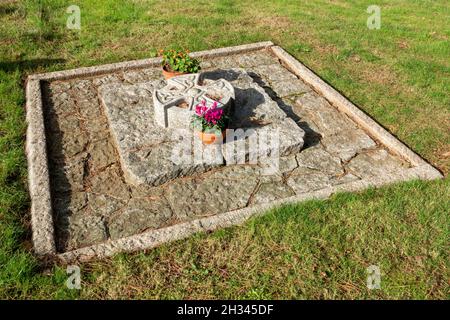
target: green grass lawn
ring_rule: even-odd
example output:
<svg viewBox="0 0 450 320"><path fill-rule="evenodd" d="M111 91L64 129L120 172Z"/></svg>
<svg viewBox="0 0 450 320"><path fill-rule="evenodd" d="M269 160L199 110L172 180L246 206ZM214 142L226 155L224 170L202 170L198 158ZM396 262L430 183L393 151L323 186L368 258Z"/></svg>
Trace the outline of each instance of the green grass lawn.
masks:
<svg viewBox="0 0 450 320"><path fill-rule="evenodd" d="M206 234L202 234L143 253L118 255L110 259L81 265L82 290L68 290L65 285L67 275L63 266L40 267L31 253L29 205L26 182L27 174L25 155L24 80L28 74L149 57L158 49L165 47L184 47L194 51L267 40L271 40L285 48L421 155L447 175L450 169L450 5L447 0L431 1L376 1L381 8L381 30L370 30L366 27L367 7L375 3L371 0L240 1L224 0L217 1L87 0L76 1L81 9L81 31L66 30L67 8L73 1L51 0L25 0L0 2L0 298L257 298L297 298L376 299L380 298L449 299L449 239L450 183L447 177L441 181L404 183L356 194L339 194L326 201L314 201L282 207L241 226ZM366 286L366 267L377 264L381 270L381 290L368 290Z"/></svg>

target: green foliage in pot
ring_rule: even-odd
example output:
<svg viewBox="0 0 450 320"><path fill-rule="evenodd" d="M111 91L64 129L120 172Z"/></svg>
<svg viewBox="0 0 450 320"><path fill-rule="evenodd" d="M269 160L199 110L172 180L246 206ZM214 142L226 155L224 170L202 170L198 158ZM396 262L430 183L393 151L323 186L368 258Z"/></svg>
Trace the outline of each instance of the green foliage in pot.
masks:
<svg viewBox="0 0 450 320"><path fill-rule="evenodd" d="M162 57L162 66L168 71L172 71L184 73L197 73L201 69L199 60L196 59L189 56L189 51L185 50L186 51L166 50L161 50L160 53Z"/></svg>

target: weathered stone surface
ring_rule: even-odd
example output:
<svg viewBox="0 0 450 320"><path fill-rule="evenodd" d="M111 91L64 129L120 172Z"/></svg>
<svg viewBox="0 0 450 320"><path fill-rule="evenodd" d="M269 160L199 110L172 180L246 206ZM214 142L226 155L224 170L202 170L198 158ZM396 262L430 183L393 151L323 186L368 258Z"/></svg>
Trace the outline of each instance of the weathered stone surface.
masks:
<svg viewBox="0 0 450 320"><path fill-rule="evenodd" d="M48 118L46 124L46 128L47 132L62 134L81 135L81 124L80 120L77 115L72 113L73 114L61 115L54 115Z"/></svg>
<svg viewBox="0 0 450 320"><path fill-rule="evenodd" d="M255 52L257 53L251 53L244 55L240 55L236 56L236 66L240 68L249 68L257 66L265 65L269 65L277 63L277 60L273 57L264 52L265 53L259 52Z"/></svg>
<svg viewBox="0 0 450 320"><path fill-rule="evenodd" d="M243 73L240 77L239 82L234 83L236 96L235 109L230 127L236 131L234 136L228 133L227 134L226 142L223 146L223 152L225 160L229 163L236 163L241 150L245 150L245 158L257 158L272 154L276 150L281 155L288 155L300 151L303 145L304 131L290 118L285 113L256 82L251 82L250 77L238 69L232 69L236 74Z"/></svg>
<svg viewBox="0 0 450 320"><path fill-rule="evenodd" d="M50 166L51 184L52 188L57 192L65 192L84 191L84 182L86 163L86 158L80 158L78 159L73 159L71 163L67 165L51 163Z"/></svg>
<svg viewBox="0 0 450 320"><path fill-rule="evenodd" d="M250 74L244 71L246 70L239 68L228 68L224 69L215 69L207 71L202 72L202 78L213 81L219 79L223 79L227 81L232 82L234 88L239 87L245 88L249 86L254 82L253 78L248 75Z"/></svg>
<svg viewBox="0 0 450 320"><path fill-rule="evenodd" d="M365 133L359 129L353 130L344 130L337 133L333 135L325 135L321 141L328 152L338 155L343 161L347 161L357 154L359 152L364 149L372 148L376 146L376 143Z"/></svg>
<svg viewBox="0 0 450 320"><path fill-rule="evenodd" d="M191 132L187 132L182 141L170 141L156 145L147 149L131 151L123 155L122 162L126 171L125 176L130 182L137 185L142 184L147 184L151 186L157 186L179 177L187 176L204 172L216 167L223 165L223 159L219 145L204 146L198 143L192 136Z"/></svg>
<svg viewBox="0 0 450 320"><path fill-rule="evenodd" d="M346 173L345 175L342 175L334 177L331 178L331 184L334 185L346 184L352 182L357 181L355 180L360 180L360 178L350 173Z"/></svg>
<svg viewBox="0 0 450 320"><path fill-rule="evenodd" d="M298 167L298 163L295 155L291 155L293 156L281 157L279 159L279 169L280 173L287 173L291 171L292 171Z"/></svg>
<svg viewBox="0 0 450 320"><path fill-rule="evenodd" d="M278 63L277 64L263 65L252 68L250 70L254 72L260 76L261 77L263 77L269 81L270 83L278 81L290 80L294 80L298 78L293 74L289 72L282 66Z"/></svg>
<svg viewBox="0 0 450 320"><path fill-rule="evenodd" d="M246 206L257 184L257 178L254 176L249 176L245 179L228 179L224 178L220 179L204 179L200 178L196 179L186 179L178 180L168 186L167 191L167 198L175 214L179 218L191 218L210 215L242 208Z"/></svg>
<svg viewBox="0 0 450 320"><path fill-rule="evenodd" d="M80 119L72 114L67 116L60 115L51 117L47 122L46 127L47 132L51 135L51 137L48 142L48 148L50 153L54 156L65 158L70 158L84 151L88 141L88 137L81 129Z"/></svg>
<svg viewBox="0 0 450 320"><path fill-rule="evenodd" d="M379 149L377 150L371 150L364 153L358 155L349 162L346 167L352 173L359 177L364 178L368 178L379 175L382 176L388 175L394 172L397 172L405 168L404 164L396 158L383 149Z"/></svg>
<svg viewBox="0 0 450 320"><path fill-rule="evenodd" d="M215 69L215 63L211 60L202 60L201 59L200 64L201 69L203 72L208 70Z"/></svg>
<svg viewBox="0 0 450 320"><path fill-rule="evenodd" d="M71 89L75 91L80 98L95 97L97 93L93 90L92 81L89 79L75 79L71 81Z"/></svg>
<svg viewBox="0 0 450 320"><path fill-rule="evenodd" d="M88 139L85 134L81 134L72 136L70 140L67 135L64 135L62 140L61 153L70 158L71 158L81 153L86 150L87 142L88 144Z"/></svg>
<svg viewBox="0 0 450 320"><path fill-rule="evenodd" d="M145 83L133 86L115 85L111 85L103 88L101 94L112 135L119 149L119 153L125 153L126 150L139 149L146 145L150 146L170 140L171 132L154 124L154 113L152 99L152 91L162 83L158 81L153 83Z"/></svg>
<svg viewBox="0 0 450 320"><path fill-rule="evenodd" d="M299 168L295 170L295 174L291 174L287 180L287 184L294 190L296 194L299 194L312 191L321 189L332 185L331 181L330 176L326 174L316 170L307 168Z"/></svg>
<svg viewBox="0 0 450 320"><path fill-rule="evenodd" d="M110 218L108 225L111 238L115 239L128 236L145 231L147 229L155 229L159 228L168 222L172 217L172 212L166 201L162 199L153 200L149 201L141 198L132 198L128 204L125 210Z"/></svg>
<svg viewBox="0 0 450 320"><path fill-rule="evenodd" d="M204 174L201 176L207 178L219 179L240 180L244 179L248 177L257 177L262 174L262 170L260 165L237 164L239 165L224 166L215 170Z"/></svg>
<svg viewBox="0 0 450 320"><path fill-rule="evenodd" d="M89 160L91 171L97 171L116 162L117 161L116 157L114 153L115 152L115 148L112 142L109 138L105 138L100 140L91 142L87 151L90 155Z"/></svg>
<svg viewBox="0 0 450 320"><path fill-rule="evenodd" d="M73 249L88 246L97 243L102 242L106 240L108 236L106 231L105 224L103 218L95 215L83 214L78 214L69 217L68 228L66 231L67 245L66 249Z"/></svg>
<svg viewBox="0 0 450 320"><path fill-rule="evenodd" d="M98 98L96 95L94 98L86 99L81 99L77 100L77 109L78 113L77 115L82 122L83 127L86 127L86 123L88 123L92 121L93 120L98 120L101 116L102 118L102 109L98 102Z"/></svg>
<svg viewBox="0 0 450 320"><path fill-rule="evenodd" d="M299 194L313 190L317 190L335 185L347 183L360 179L358 177L350 173L346 173L344 167L339 158L328 153L321 146L317 146L306 149L297 155L298 168L292 171L287 180L287 184L294 189L297 194Z"/></svg>
<svg viewBox="0 0 450 320"><path fill-rule="evenodd" d="M286 156L300 151L303 145L304 131L299 128L291 118L284 118L283 120L268 123L260 127L244 127L242 131L235 131L234 136L228 133L227 134L226 142L222 146L224 158L229 163L239 163L240 157L244 154L245 159L256 159L261 162L267 156Z"/></svg>
<svg viewBox="0 0 450 320"><path fill-rule="evenodd" d="M129 185L131 193L131 197L134 198L145 198L148 200L153 200L158 199L163 196L164 192L163 188L159 187L153 187L143 184L137 186L133 185Z"/></svg>
<svg viewBox="0 0 450 320"><path fill-rule="evenodd" d="M236 96L235 109L231 124L232 128L257 128L267 124L284 120L287 116L259 85L254 82L247 81L244 86L237 85L235 89Z"/></svg>
<svg viewBox="0 0 450 320"><path fill-rule="evenodd" d="M91 143L101 140L106 139L110 139L110 134L108 124L105 120L104 117L102 118L98 118L98 120L94 119L91 119L85 123L85 128L89 133L89 138Z"/></svg>
<svg viewBox="0 0 450 320"><path fill-rule="evenodd" d="M63 115L68 113L72 113L76 110L76 106L75 102L71 97L69 91L70 85L69 83L68 89L64 89L59 86L55 89L52 85L48 90L54 94L48 97L48 108L45 110L47 114L58 115Z"/></svg>
<svg viewBox="0 0 450 320"><path fill-rule="evenodd" d="M93 80L93 84L98 87L99 87L113 83L120 83L121 81L119 75L115 74L107 74L107 75L94 78Z"/></svg>
<svg viewBox="0 0 450 320"><path fill-rule="evenodd" d="M298 154L296 158L299 166L298 170L302 171L306 168L316 170L320 172L324 173L328 175L339 175L344 173L344 171L340 161L337 157L331 155L322 148L323 147L317 146L319 147L312 147L305 150Z"/></svg>
<svg viewBox="0 0 450 320"><path fill-rule="evenodd" d="M263 183L259 186L258 190L251 200L251 203L254 204L268 203L276 200L289 197L295 194L293 190L287 185L281 181L276 181L278 182Z"/></svg>
<svg viewBox="0 0 450 320"><path fill-rule="evenodd" d="M124 73L123 76L124 81L128 83L133 84L158 80L161 76L162 70L160 69L152 68L150 69L144 69L136 71L129 71Z"/></svg>
<svg viewBox="0 0 450 320"><path fill-rule="evenodd" d="M315 92L307 92L307 93L300 95L295 101L295 102L300 108L310 112L315 112L318 110L325 108L330 108L331 106L326 99L319 95Z"/></svg>
<svg viewBox="0 0 450 320"><path fill-rule="evenodd" d="M87 184L90 192L107 195L118 199L125 200L129 200L129 190L122 178L119 169L114 165L113 165L97 173L89 178Z"/></svg>
<svg viewBox="0 0 450 320"><path fill-rule="evenodd" d="M88 201L87 194L83 191L73 191L66 193L59 193L54 196L52 206L55 213L59 215L72 215L77 213L86 208Z"/></svg>
<svg viewBox="0 0 450 320"><path fill-rule="evenodd" d="M49 97L52 99L59 99L63 93L67 93L71 88L71 83L66 81L52 81L54 82L47 83L47 85L50 89L50 93L52 93L53 94Z"/></svg>
<svg viewBox="0 0 450 320"><path fill-rule="evenodd" d="M301 94L306 93L311 91L313 90L302 81L298 79L291 79L289 80L278 81L273 83L272 84L270 88L275 92L278 97L283 98L289 96Z"/></svg>
<svg viewBox="0 0 450 320"><path fill-rule="evenodd" d="M296 99L295 103L307 112L312 121L317 127L320 133L324 136L336 134L344 130L352 130L356 129L356 125L344 115L332 106L322 97L313 92L309 92Z"/></svg>
<svg viewBox="0 0 450 320"><path fill-rule="evenodd" d="M233 56L225 56L223 57L219 57L210 62L210 64L209 65L205 65L206 68L223 69L230 68L231 66L234 67L236 66L238 62L236 60Z"/></svg>
<svg viewBox="0 0 450 320"><path fill-rule="evenodd" d="M126 205L126 200L119 199L109 195L93 193L89 192L87 195L89 201L89 205L91 212L97 215L104 216L108 216L122 208Z"/></svg>

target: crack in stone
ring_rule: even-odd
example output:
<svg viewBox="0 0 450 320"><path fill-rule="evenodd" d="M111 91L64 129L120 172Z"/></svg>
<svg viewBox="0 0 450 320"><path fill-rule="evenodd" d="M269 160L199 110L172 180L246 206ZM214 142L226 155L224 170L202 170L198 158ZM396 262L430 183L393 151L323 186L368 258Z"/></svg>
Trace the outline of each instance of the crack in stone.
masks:
<svg viewBox="0 0 450 320"><path fill-rule="evenodd" d="M96 176L107 170L112 167L116 165L119 167L116 162L114 162L102 167L101 166L98 170L92 171L91 170L86 178L88 180L90 180L88 179ZM86 164L88 167L88 159L86 159Z"/></svg>
<svg viewBox="0 0 450 320"><path fill-rule="evenodd" d="M127 149L125 149L125 151L130 152L145 151L149 149L152 149L158 146L172 142L176 142L176 140L164 140L153 144L147 145L143 145L139 147Z"/></svg>
<svg viewBox="0 0 450 320"><path fill-rule="evenodd" d="M102 221L105 233L107 239L111 239L110 231L109 229L109 225L105 219L103 217Z"/></svg>
<svg viewBox="0 0 450 320"><path fill-rule="evenodd" d="M170 212L171 210L171 215L172 217L176 217L175 211L171 203L164 193L163 192L162 196L165 200L168 205Z"/></svg>
<svg viewBox="0 0 450 320"><path fill-rule="evenodd" d="M238 208L239 209L247 207L251 204L253 199L255 195L259 190L261 186L261 182L258 178L258 180L254 188L247 201L245 206Z"/></svg>

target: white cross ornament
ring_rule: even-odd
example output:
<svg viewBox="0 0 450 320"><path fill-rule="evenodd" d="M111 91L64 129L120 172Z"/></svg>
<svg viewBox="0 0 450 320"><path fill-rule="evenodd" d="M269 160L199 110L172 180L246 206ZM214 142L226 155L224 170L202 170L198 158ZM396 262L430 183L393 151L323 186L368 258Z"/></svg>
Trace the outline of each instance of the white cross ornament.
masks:
<svg viewBox="0 0 450 320"><path fill-rule="evenodd" d="M169 79L166 86L153 92L153 96L155 116L155 122L159 125L166 128L188 128L191 122L191 118L195 111L195 106L205 99L209 107L215 100L219 103L218 108L223 108L225 113L228 113L235 98L235 94L233 86L227 81L223 79L213 80L202 80L200 74L189 74L174 77Z"/></svg>

